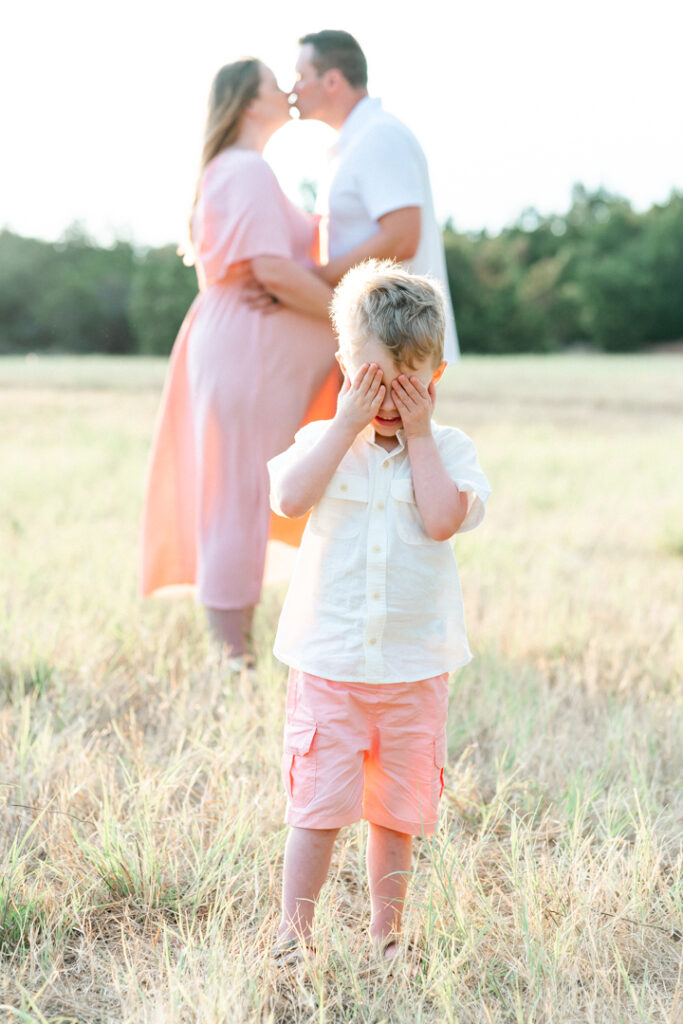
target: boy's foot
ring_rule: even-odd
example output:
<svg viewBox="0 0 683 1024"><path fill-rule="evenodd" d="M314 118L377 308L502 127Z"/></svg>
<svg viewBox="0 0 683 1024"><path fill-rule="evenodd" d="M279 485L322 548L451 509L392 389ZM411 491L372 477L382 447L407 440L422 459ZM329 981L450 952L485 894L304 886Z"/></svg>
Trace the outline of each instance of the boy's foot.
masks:
<svg viewBox="0 0 683 1024"><path fill-rule="evenodd" d="M409 977L416 978L419 968L415 958L416 949L411 942L404 943L400 935L393 934L386 937L382 940L375 942L375 948L382 964L391 971L398 967L407 968Z"/></svg>
<svg viewBox="0 0 683 1024"><path fill-rule="evenodd" d="M375 940L375 947L381 959L387 961L393 960L400 955L400 936L393 933L380 940Z"/></svg>
<svg viewBox="0 0 683 1024"><path fill-rule="evenodd" d="M394 939L384 943L381 952L382 958L387 961L390 961L396 958L400 953L398 941Z"/></svg>

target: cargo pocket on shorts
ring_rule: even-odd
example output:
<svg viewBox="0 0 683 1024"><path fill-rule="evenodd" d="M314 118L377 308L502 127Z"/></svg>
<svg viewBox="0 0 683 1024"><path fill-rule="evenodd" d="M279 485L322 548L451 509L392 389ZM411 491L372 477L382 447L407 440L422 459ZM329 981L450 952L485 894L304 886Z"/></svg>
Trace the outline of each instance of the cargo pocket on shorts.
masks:
<svg viewBox="0 0 683 1024"><path fill-rule="evenodd" d="M312 746L317 729L316 725L292 723L286 726L284 744L284 750L281 765L283 781L287 795L292 807L299 808L305 807L315 797L317 765L317 759Z"/></svg>
<svg viewBox="0 0 683 1024"><path fill-rule="evenodd" d="M433 801L436 809L443 793L444 785L444 769L446 761L446 737L443 735L434 739L434 748L433 761L434 765L433 780Z"/></svg>

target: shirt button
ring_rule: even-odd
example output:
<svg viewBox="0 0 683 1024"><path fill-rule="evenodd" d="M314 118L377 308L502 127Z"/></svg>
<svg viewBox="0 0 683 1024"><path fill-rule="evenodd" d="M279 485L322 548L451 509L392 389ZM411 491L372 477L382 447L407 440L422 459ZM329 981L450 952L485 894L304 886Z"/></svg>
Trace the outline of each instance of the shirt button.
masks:
<svg viewBox="0 0 683 1024"><path fill-rule="evenodd" d="M387 460L385 460L382 465L384 469L385 468L389 468L389 461Z"/></svg>
<svg viewBox="0 0 683 1024"><path fill-rule="evenodd" d="M343 482L340 486L340 490L343 492L347 491L348 489L348 485L344 483Z"/></svg>
<svg viewBox="0 0 683 1024"><path fill-rule="evenodd" d="M376 638L372 637L369 640L369 644L371 645L375 645L376 643Z"/></svg>
<svg viewBox="0 0 683 1024"><path fill-rule="evenodd" d="M377 503L377 509L379 510L383 510L384 508L384 503L380 501L380 502Z"/></svg>
<svg viewBox="0 0 683 1024"><path fill-rule="evenodd" d="M375 544L373 547L373 552L376 553L380 553L382 549L380 545Z"/></svg>
<svg viewBox="0 0 683 1024"><path fill-rule="evenodd" d="M373 594L373 599L375 600L379 600L380 598L380 594L377 592Z"/></svg>

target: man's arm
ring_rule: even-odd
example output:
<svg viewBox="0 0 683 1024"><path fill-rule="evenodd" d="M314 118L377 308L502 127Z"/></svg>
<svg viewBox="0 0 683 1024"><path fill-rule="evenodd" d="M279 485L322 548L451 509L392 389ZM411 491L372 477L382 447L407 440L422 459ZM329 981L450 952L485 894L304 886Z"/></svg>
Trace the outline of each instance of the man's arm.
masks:
<svg viewBox="0 0 683 1024"><path fill-rule="evenodd" d="M320 500L339 464L358 434L377 414L384 398L385 386L381 384L382 372L375 364L363 364L352 383L347 380L340 396L336 415L323 435L311 450L285 470L276 487L275 496L282 514L289 518L297 518L303 515Z"/></svg>
<svg viewBox="0 0 683 1024"><path fill-rule="evenodd" d="M331 260L325 265L315 269L315 273L332 286L336 285L347 270L368 258L406 260L414 256L419 245L421 229L421 206L409 206L389 212L378 219L378 231L368 239L344 254Z"/></svg>
<svg viewBox="0 0 683 1024"><path fill-rule="evenodd" d="M257 300L251 304L268 308L269 304L278 308L273 299L287 307L324 319L329 318L329 307L332 296L332 289L324 280L292 260L279 256L264 256L255 257L251 261L251 268L254 279L258 283ZM244 296L251 297L251 292Z"/></svg>
<svg viewBox="0 0 683 1024"><path fill-rule="evenodd" d="M448 474L431 431L431 418L435 397L434 384L430 383L429 390L415 377L401 375L392 382L392 395L402 419L410 463L416 502L427 533L431 539L438 541L447 540L456 533L465 519L468 508L468 497L466 492L461 492Z"/></svg>

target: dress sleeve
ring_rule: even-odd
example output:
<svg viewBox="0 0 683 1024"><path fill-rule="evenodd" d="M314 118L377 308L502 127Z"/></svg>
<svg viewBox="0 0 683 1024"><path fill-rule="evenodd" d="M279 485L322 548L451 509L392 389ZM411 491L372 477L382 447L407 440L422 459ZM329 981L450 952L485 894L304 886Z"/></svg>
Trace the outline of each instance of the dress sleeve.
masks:
<svg viewBox="0 0 683 1024"><path fill-rule="evenodd" d="M220 278L232 264L239 263L264 255L292 258L291 226L287 214L286 201L274 173L264 159L258 155L229 154L215 158L206 168L202 180L197 212L198 220L198 236L202 259L211 278Z"/></svg>
<svg viewBox="0 0 683 1024"><path fill-rule="evenodd" d="M437 436L437 444L445 467L449 475L461 491L468 494L468 506L465 519L457 532L462 533L473 529L480 524L484 517L486 503L491 491L489 483L480 466L476 450L472 440L463 432L454 428L445 430Z"/></svg>
<svg viewBox="0 0 683 1024"><path fill-rule="evenodd" d="M423 179L416 142L412 141L399 126L383 125L373 130L363 142L363 160L364 170L360 176L360 190L363 201L371 218L375 220L390 212L407 207L422 207L425 202Z"/></svg>
<svg viewBox="0 0 683 1024"><path fill-rule="evenodd" d="M317 421L306 423L296 434L293 444L283 452L271 459L267 464L270 481L270 507L278 516L284 516L279 504L279 483L286 470L303 456L309 452L329 426L329 420Z"/></svg>

